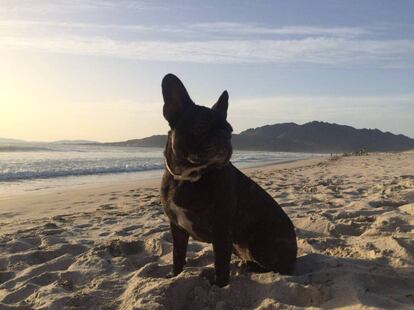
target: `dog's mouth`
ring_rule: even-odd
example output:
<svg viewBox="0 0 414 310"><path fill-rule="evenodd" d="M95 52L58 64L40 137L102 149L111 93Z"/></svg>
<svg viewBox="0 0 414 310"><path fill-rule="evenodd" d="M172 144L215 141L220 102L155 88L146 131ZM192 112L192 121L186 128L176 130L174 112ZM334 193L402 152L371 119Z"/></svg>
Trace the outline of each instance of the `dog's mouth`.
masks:
<svg viewBox="0 0 414 310"><path fill-rule="evenodd" d="M176 166L174 171L170 166L166 157L165 158L165 167L175 180L186 181L194 182L199 180L201 178L203 171L209 167L209 165L208 164L193 166L194 167L185 166L181 166L183 167L178 166L180 172L176 172L177 166Z"/></svg>
<svg viewBox="0 0 414 310"><path fill-rule="evenodd" d="M200 161L200 159L189 156L189 157L186 158L186 160L190 163L194 165L202 165L203 163L201 159Z"/></svg>
<svg viewBox="0 0 414 310"><path fill-rule="evenodd" d="M165 157L165 167L173 177L177 180L185 180L189 181L194 182L200 179L203 173L207 170L213 167L219 168L223 167L229 163L231 158L232 150L223 150L217 154L212 158L206 160L198 156L193 155L177 161L174 166L170 166L168 162L167 157Z"/></svg>

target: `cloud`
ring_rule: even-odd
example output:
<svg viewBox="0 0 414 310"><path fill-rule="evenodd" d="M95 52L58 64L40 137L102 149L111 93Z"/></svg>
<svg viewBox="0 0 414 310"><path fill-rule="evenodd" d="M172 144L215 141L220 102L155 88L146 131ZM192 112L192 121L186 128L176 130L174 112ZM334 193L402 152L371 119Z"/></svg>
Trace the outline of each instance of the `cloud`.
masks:
<svg viewBox="0 0 414 310"><path fill-rule="evenodd" d="M2 20L0 26L0 49L25 49L68 54L106 56L143 60L200 63L234 64L239 63L300 63L333 65L364 64L373 64L385 67L402 68L414 68L414 39L401 39L397 40L373 39L374 33L363 27L321 27L299 26L271 27L248 23L246 24L226 22L185 24L186 25L162 25L156 26L133 24L105 24L69 22L16 20ZM159 38L152 41L148 38ZM85 4L93 5L93 1Z"/></svg>
<svg viewBox="0 0 414 310"><path fill-rule="evenodd" d="M148 26L140 25L133 25L113 24L109 23L105 24L90 23L72 22L41 21L19 20L4 20L0 22L0 29L8 32L19 31L30 31L32 32L37 29L41 30L47 29L50 33L54 33L58 29L64 29L71 30L75 32L80 30L85 31L108 30L126 31L137 32L148 32L153 30L153 28Z"/></svg>
<svg viewBox="0 0 414 310"><path fill-rule="evenodd" d="M325 36L348 37L355 37L369 34L369 30L359 27L323 27L301 26L266 27L258 24L246 23L217 22L215 23L199 23L188 26L189 29L213 33L240 35L256 34L271 35L291 35L314 36Z"/></svg>
<svg viewBox="0 0 414 310"><path fill-rule="evenodd" d="M47 0L38 0L34 1L30 0L2 0L2 4L0 7L0 13L28 12L35 13L63 12L74 11L94 10L99 9L112 9L120 7L131 9L142 9L148 6L148 5L141 1L136 1L120 0L116 1L100 0L57 0L53 1Z"/></svg>
<svg viewBox="0 0 414 310"><path fill-rule="evenodd" d="M110 11L119 10L138 11L154 10L158 11L162 10L181 9L186 7L182 4L168 3L168 5L162 1L149 1L127 0L34 0L1 0L0 11L0 15L10 19L10 15L22 16L22 14L32 14L49 15L57 13L84 13L86 12L98 15Z"/></svg>
<svg viewBox="0 0 414 310"><path fill-rule="evenodd" d="M71 36L67 35L50 37L46 36L29 37L16 35L17 36L0 36L0 49L21 49L81 55L107 56L143 60L181 62L230 64L241 63L302 63L336 65L351 64L375 64L383 66L397 66L414 68L414 40L356 40L344 38L313 37L300 39L248 40L218 40L196 41L156 41L130 40L124 41L98 37Z"/></svg>
<svg viewBox="0 0 414 310"><path fill-rule="evenodd" d="M270 35L310 36L346 37L351 38L369 34L370 30L360 27L322 27L300 26L268 27L262 25L250 23L219 22L209 23L182 24L180 25L159 25L156 27L147 26L136 24L106 24L69 22L41 21L13 20L4 20L0 22L0 27L12 31L15 29L21 29L34 30L33 27L43 28L47 28L52 32L58 28L72 29L74 31L81 29L87 31L106 30L110 29L118 31L145 32L157 33L161 32L168 33L205 34L212 34L222 36Z"/></svg>

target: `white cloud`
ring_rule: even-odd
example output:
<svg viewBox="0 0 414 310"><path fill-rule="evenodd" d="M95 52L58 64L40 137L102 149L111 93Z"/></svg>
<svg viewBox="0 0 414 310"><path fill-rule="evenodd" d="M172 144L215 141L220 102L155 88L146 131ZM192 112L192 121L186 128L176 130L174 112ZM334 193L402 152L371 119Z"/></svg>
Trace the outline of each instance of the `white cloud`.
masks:
<svg viewBox="0 0 414 310"><path fill-rule="evenodd" d="M318 37L290 40L277 39L273 40L222 40L173 42L169 41L123 41L97 37L70 36L66 35L52 37L41 36L35 37L21 35L23 36L0 36L0 49L22 49L37 50L55 53L64 53L80 55L96 55L145 60L160 61L206 63L303 63L337 65L342 64L375 64L385 66L392 66L390 65L414 68L414 40L372 40Z"/></svg>
<svg viewBox="0 0 414 310"><path fill-rule="evenodd" d="M323 27L301 26L268 27L256 24L242 23L217 22L215 23L199 23L188 26L191 29L200 31L225 34L246 34L283 35L325 36L348 37L355 37L368 34L369 30L359 27Z"/></svg>
<svg viewBox="0 0 414 310"><path fill-rule="evenodd" d="M122 31L158 33L181 33L197 35L202 34L211 34L222 37L227 36L264 35L279 35L304 36L349 37L347 38L362 36L370 33L367 29L360 27L322 27L300 26L268 27L262 25L250 23L237 23L225 22L203 23L172 25L163 25L153 26L134 24L113 24L109 23L105 24L70 22L42 21L18 20L4 20L0 22L0 27L9 31L17 29L22 30L26 29L32 31L36 28L48 28L49 31L53 32L60 28L70 29L74 31L81 30L88 31L105 30L110 29L118 31Z"/></svg>
<svg viewBox="0 0 414 310"><path fill-rule="evenodd" d="M48 15L58 13L84 13L86 12L98 15L110 11L119 10L138 11L143 11L151 9L156 11L165 10L170 10L173 8L186 8L181 4L176 4L164 2L154 1L124 0L0 0L0 16L4 16L6 18L10 18L10 16L24 16L25 14Z"/></svg>
<svg viewBox="0 0 414 310"><path fill-rule="evenodd" d="M119 0L115 1L101 0L56 0L52 1L48 0L2 0L2 4L0 7L0 13L28 12L35 13L63 12L74 11L94 10L99 9L111 9L119 7L138 9L142 9L147 6L141 1L137 1Z"/></svg>
<svg viewBox="0 0 414 310"><path fill-rule="evenodd" d="M365 28L357 27L316 27L302 26L268 27L255 24L247 24L223 22L219 23L201 23L182 25L167 25L153 26L134 24L100 24L92 23L16 20L2 20L0 24L0 49L25 49L82 55L98 55L145 60L202 63L303 63L336 65L351 64L374 64L386 67L403 68L414 68L414 39L389 40L379 39L372 39L373 34ZM148 38L160 38L157 40L148 40ZM93 5L93 1L85 4Z"/></svg>
<svg viewBox="0 0 414 310"><path fill-rule="evenodd" d="M53 34L57 29L64 29L71 30L75 32L80 30L84 31L107 30L130 31L135 32L147 32L152 30L154 28L150 27L141 25L133 25L113 24L109 23L105 24L90 23L72 22L41 21L19 20L4 20L0 22L0 30L9 32L20 31L30 31L32 32L37 29L46 29Z"/></svg>

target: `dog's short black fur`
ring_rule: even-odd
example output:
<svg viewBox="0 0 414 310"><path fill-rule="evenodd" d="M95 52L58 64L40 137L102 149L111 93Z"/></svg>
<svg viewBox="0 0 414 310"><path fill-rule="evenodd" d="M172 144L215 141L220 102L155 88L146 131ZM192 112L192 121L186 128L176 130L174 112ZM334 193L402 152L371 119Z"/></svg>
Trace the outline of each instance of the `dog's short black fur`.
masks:
<svg viewBox="0 0 414 310"><path fill-rule="evenodd" d="M230 159L232 153L231 140L232 127L226 120L228 104L228 95L226 91L222 94L217 102L211 109L194 104L180 80L172 74L167 74L162 81L162 91L164 99L163 113L171 128L165 150L165 168L161 188L161 199L166 213L170 220L173 243L173 277L182 271L185 264L186 252L189 235L197 240L212 243L215 257L215 285L224 286L229 282L230 259L233 252L249 264L265 270L288 274L292 272L296 263L297 247L296 237L293 224L279 205L262 188L232 165Z"/></svg>

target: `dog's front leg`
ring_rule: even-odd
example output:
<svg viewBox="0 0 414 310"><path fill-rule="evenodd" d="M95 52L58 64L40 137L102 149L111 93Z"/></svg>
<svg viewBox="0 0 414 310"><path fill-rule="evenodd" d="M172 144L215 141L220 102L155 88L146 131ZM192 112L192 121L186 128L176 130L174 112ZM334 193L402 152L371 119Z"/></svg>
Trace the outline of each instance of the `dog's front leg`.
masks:
<svg viewBox="0 0 414 310"><path fill-rule="evenodd" d="M175 276L182 272L184 266L186 262L186 254L189 236L187 232L176 226L174 223L170 222L170 226L173 240L173 268L172 273L168 276Z"/></svg>
<svg viewBox="0 0 414 310"><path fill-rule="evenodd" d="M223 223L219 224L217 222L213 230L213 248L215 259L215 281L212 283L220 287L226 286L229 282L230 270L230 262L232 251L232 241L231 234L228 223Z"/></svg>

